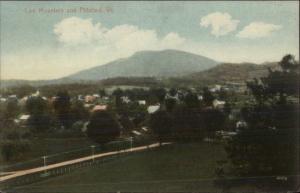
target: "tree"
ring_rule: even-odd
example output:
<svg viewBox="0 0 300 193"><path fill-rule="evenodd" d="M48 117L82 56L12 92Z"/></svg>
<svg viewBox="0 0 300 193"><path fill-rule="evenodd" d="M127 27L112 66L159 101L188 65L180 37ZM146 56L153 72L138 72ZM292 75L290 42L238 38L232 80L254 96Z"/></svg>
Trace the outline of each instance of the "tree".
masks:
<svg viewBox="0 0 300 193"><path fill-rule="evenodd" d="M164 101L166 93L166 90L163 88L153 88L149 90L150 94L151 95L155 96L158 100L158 102L162 103Z"/></svg>
<svg viewBox="0 0 300 193"><path fill-rule="evenodd" d="M202 114L203 124L204 129L207 135L211 137L215 136L216 131L219 130L224 130L225 126L226 116L222 111L217 109L213 109L209 108L210 109L203 109L201 113Z"/></svg>
<svg viewBox="0 0 300 193"><path fill-rule="evenodd" d="M19 107L17 99L8 99L6 102L5 114L4 115L6 120L12 119L16 118L20 110L20 107Z"/></svg>
<svg viewBox="0 0 300 193"><path fill-rule="evenodd" d="M121 128L115 117L110 112L106 111L95 111L91 116L89 123L87 126L87 133L88 137L98 143L103 144L113 140L118 137L119 137Z"/></svg>
<svg viewBox="0 0 300 193"><path fill-rule="evenodd" d="M71 127L71 123L70 110L71 106L70 97L67 91L59 91L55 97L53 104L56 115L61 125L62 126L67 129L68 129Z"/></svg>
<svg viewBox="0 0 300 193"><path fill-rule="evenodd" d="M122 97L124 93L123 90L122 91L119 87L118 89L114 90L112 94L115 98L115 104L116 108L120 108L122 106L122 102L121 97Z"/></svg>
<svg viewBox="0 0 300 193"><path fill-rule="evenodd" d="M82 120L87 120L89 116L89 112L88 111L84 106L83 102L79 100L75 100L71 102L70 112L71 116L71 117L73 121L74 122Z"/></svg>
<svg viewBox="0 0 300 193"><path fill-rule="evenodd" d="M2 156L0 156L0 157L4 158L4 161L9 161L21 159L24 154L28 152L29 149L30 151L30 139L29 141L30 134L29 130L25 128L21 128L12 122L12 124L6 125L2 128L0 130L0 152Z"/></svg>
<svg viewBox="0 0 300 193"><path fill-rule="evenodd" d="M150 127L156 136L160 144L160 146L163 141L166 141L172 138L172 124L173 120L172 119L171 114L165 111L158 111L151 115L150 120Z"/></svg>
<svg viewBox="0 0 300 193"><path fill-rule="evenodd" d="M174 97L177 93L177 89L173 88L172 87L169 91L169 94Z"/></svg>
<svg viewBox="0 0 300 193"><path fill-rule="evenodd" d="M189 108L199 108L200 101L199 100L197 94L190 92L184 97L184 101L185 105Z"/></svg>
<svg viewBox="0 0 300 193"><path fill-rule="evenodd" d="M203 98L202 103L203 101L204 105L208 106L212 106L213 102L215 98L208 88L206 86L203 90Z"/></svg>
<svg viewBox="0 0 300 193"><path fill-rule="evenodd" d="M25 107L26 111L30 114L30 119L29 117L28 124L29 126L37 131L44 131L50 128L50 118L48 110L48 105L46 100L39 96L35 96L37 97L29 97L27 101L26 102Z"/></svg>
<svg viewBox="0 0 300 193"><path fill-rule="evenodd" d="M299 154L298 144L299 138L299 120L297 116L299 111L299 102L297 102L299 97L298 89L299 89L299 74L299 63L295 61L293 56L287 54L279 64L282 70L269 71L269 75L259 80L257 79L248 83L248 87L254 97L254 102L244 106L242 110L242 116L247 124L244 128L241 128L237 135L231 140L226 148L229 157L235 167L235 171L241 175L289 175L297 173L298 169L299 161L295 155Z"/></svg>
<svg viewBox="0 0 300 193"><path fill-rule="evenodd" d="M170 98L166 99L165 100L165 106L167 111L170 112L173 110L176 105L177 101L176 103L176 99Z"/></svg>
<svg viewBox="0 0 300 193"><path fill-rule="evenodd" d="M173 114L173 133L177 141L184 141L182 142L191 141L201 141L204 136L203 118L201 114L201 110L196 108L190 108L185 105L179 105L174 109Z"/></svg>
<svg viewBox="0 0 300 193"><path fill-rule="evenodd" d="M105 89L100 89L99 91L99 95L102 97L106 96L106 92Z"/></svg>

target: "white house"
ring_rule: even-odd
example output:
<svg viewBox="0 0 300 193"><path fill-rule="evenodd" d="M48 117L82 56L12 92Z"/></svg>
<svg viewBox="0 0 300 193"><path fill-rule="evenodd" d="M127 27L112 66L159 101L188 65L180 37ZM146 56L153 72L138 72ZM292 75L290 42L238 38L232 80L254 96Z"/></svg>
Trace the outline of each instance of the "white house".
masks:
<svg viewBox="0 0 300 193"><path fill-rule="evenodd" d="M203 96L201 95L197 95L198 100L201 100L199 101L203 100Z"/></svg>
<svg viewBox="0 0 300 193"><path fill-rule="evenodd" d="M226 102L225 101L221 101L216 99L213 101L213 107L216 108L224 108L224 106Z"/></svg>
<svg viewBox="0 0 300 193"><path fill-rule="evenodd" d="M236 122L236 128L240 128L248 126L246 125L248 124L244 121L240 121Z"/></svg>
<svg viewBox="0 0 300 193"><path fill-rule="evenodd" d="M31 94L32 97L36 97L40 96L40 93L38 89L35 93Z"/></svg>
<svg viewBox="0 0 300 193"><path fill-rule="evenodd" d="M119 98L121 98L121 99L124 103L128 103L132 101L128 98L130 97L124 96L123 96Z"/></svg>
<svg viewBox="0 0 300 193"><path fill-rule="evenodd" d="M94 106L94 108L92 110L92 112L99 111L103 111L107 110L107 105L98 105Z"/></svg>
<svg viewBox="0 0 300 193"><path fill-rule="evenodd" d="M138 103L140 105L146 105L146 101L144 100L139 100Z"/></svg>
<svg viewBox="0 0 300 193"><path fill-rule="evenodd" d="M30 115L26 114L24 114L20 116L19 119L14 120L15 122L16 123L22 125L20 126L25 126L27 123L30 117Z"/></svg>
<svg viewBox="0 0 300 193"><path fill-rule="evenodd" d="M0 98L0 102L6 102L6 98L2 97Z"/></svg>
<svg viewBox="0 0 300 193"><path fill-rule="evenodd" d="M84 123L82 128L81 129L82 132L86 132L87 131L87 127L89 123L89 121L88 121Z"/></svg>
<svg viewBox="0 0 300 193"><path fill-rule="evenodd" d="M233 136L237 135L237 132L230 131L226 131L220 130L221 131L216 131L216 135L222 137L224 139L232 138Z"/></svg>
<svg viewBox="0 0 300 193"><path fill-rule="evenodd" d="M210 89L211 92L215 92L220 91L222 87L220 86L222 85L215 85L214 87Z"/></svg>
<svg viewBox="0 0 300 193"><path fill-rule="evenodd" d="M160 109L160 105L150 105L149 107L148 105L147 111L149 114L153 114L154 113Z"/></svg>
<svg viewBox="0 0 300 193"><path fill-rule="evenodd" d="M146 132L148 131L147 127L142 127L141 129Z"/></svg>
<svg viewBox="0 0 300 193"><path fill-rule="evenodd" d="M138 136L142 135L141 134L141 133L135 130L133 130L132 133Z"/></svg>
<svg viewBox="0 0 300 193"><path fill-rule="evenodd" d="M98 94L93 94L93 97L98 98L101 96Z"/></svg>

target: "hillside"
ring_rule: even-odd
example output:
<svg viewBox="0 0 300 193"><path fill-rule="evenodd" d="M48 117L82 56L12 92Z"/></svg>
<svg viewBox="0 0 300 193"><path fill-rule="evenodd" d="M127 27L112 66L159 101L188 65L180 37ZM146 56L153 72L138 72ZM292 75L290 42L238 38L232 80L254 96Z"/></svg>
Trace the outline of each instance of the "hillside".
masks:
<svg viewBox="0 0 300 193"><path fill-rule="evenodd" d="M277 67L277 64L275 63L256 64L250 63L225 63L204 71L193 73L187 76L184 76L185 79L190 80L201 82L214 83L235 82L244 82L251 79L266 76L268 72L268 68L269 68L273 69Z"/></svg>
<svg viewBox="0 0 300 193"><path fill-rule="evenodd" d="M196 72L208 69L217 65L218 63L211 59L198 55L176 50L164 50L162 51L144 51L138 52L131 56L132 57L117 60L104 65L98 66L85 70L78 72L65 78L75 80L98 80L116 77L173 77L185 75Z"/></svg>

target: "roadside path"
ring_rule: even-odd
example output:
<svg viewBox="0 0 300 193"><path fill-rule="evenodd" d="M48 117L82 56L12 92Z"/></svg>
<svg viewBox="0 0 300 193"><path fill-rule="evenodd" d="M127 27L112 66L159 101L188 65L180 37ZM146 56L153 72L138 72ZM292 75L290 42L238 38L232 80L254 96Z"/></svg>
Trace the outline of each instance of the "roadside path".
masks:
<svg viewBox="0 0 300 193"><path fill-rule="evenodd" d="M26 170L16 171L12 174L7 175L0 177L0 182L4 182L10 179L11 179L22 176L35 173L40 172L47 170L53 169L65 166L74 164L99 158L113 155L126 153L131 152L141 151L146 149L151 148L159 147L159 143L154 143L154 144L143 146L126 149L118 151L114 151L105 153L97 154L80 158L75 159L45 166L35 168ZM164 143L161 145L165 145L170 143Z"/></svg>

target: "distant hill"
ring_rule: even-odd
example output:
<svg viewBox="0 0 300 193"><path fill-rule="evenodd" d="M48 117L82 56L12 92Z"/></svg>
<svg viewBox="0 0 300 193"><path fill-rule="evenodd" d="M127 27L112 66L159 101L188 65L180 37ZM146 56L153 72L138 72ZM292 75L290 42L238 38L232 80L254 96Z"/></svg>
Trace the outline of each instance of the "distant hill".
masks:
<svg viewBox="0 0 300 193"><path fill-rule="evenodd" d="M253 78L257 78L265 76L268 74L268 68L274 69L278 67L277 63L254 64L252 63L224 63L204 71L193 73L183 77L184 79L191 80L199 82L213 83L236 82L244 82L248 80L252 80Z"/></svg>
<svg viewBox="0 0 300 193"><path fill-rule="evenodd" d="M79 72L66 77L67 79L74 80L100 80L109 78L120 77L173 77L185 75L195 72L202 71L210 68L216 66L218 62L203 56L198 55L176 50L165 50L161 51L141 51L136 53L128 58L121 59L108 63L104 65L98 66L85 70Z"/></svg>
<svg viewBox="0 0 300 193"><path fill-rule="evenodd" d="M256 77L259 78L267 75L269 67L273 69L279 66L275 62L271 63L257 64L249 63L227 63L219 64L213 60L205 57L180 51L172 50L165 50L163 51L145 51L139 52L128 58L115 61L102 66L98 66L87 70L82 71L67 77L59 79L30 81L26 80L1 80L1 88L23 85L29 85L39 87L43 85L67 85L75 83L90 85L88 84L96 84L100 86L118 85L155 86L165 86L172 87L196 85L199 86L204 86L210 84L221 84L225 82L244 82L252 79Z"/></svg>

